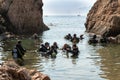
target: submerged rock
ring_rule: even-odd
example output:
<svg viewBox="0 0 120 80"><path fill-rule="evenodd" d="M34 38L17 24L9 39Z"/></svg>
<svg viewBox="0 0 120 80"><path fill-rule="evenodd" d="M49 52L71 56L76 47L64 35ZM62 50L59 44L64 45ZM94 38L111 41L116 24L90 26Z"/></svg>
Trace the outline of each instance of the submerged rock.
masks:
<svg viewBox="0 0 120 80"><path fill-rule="evenodd" d="M116 35L120 34L120 0L97 0L96 2L89 12L87 16L87 20L85 24L86 28L86 31L89 32L97 34L104 36L118 36Z"/></svg>
<svg viewBox="0 0 120 80"><path fill-rule="evenodd" d="M41 73L36 70L30 70L19 66L13 61L7 61L9 62L4 62L0 67L0 80L50 80L50 78L46 75Z"/></svg>
<svg viewBox="0 0 120 80"><path fill-rule="evenodd" d="M43 22L43 17L42 19L43 14L42 7L43 5L42 0L0 0L0 14L2 17L0 18L1 21L1 18L5 19L4 20L4 23L0 23L0 25L2 25L6 27L6 29L5 27L6 31L15 33L16 34L26 34L41 33L43 31L48 29L48 28Z"/></svg>

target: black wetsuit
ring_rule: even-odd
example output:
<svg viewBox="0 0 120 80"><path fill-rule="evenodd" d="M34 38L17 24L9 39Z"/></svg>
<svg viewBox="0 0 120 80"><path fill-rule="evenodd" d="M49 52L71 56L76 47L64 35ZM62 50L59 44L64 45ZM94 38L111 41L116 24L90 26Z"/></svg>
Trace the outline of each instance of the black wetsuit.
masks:
<svg viewBox="0 0 120 80"><path fill-rule="evenodd" d="M72 51L71 49L72 56L70 57L78 57L79 53L79 50L77 46L75 49L74 47Z"/></svg>
<svg viewBox="0 0 120 80"><path fill-rule="evenodd" d="M22 58L24 55L26 51L19 42L16 46L18 58L22 59L23 61L23 58Z"/></svg>

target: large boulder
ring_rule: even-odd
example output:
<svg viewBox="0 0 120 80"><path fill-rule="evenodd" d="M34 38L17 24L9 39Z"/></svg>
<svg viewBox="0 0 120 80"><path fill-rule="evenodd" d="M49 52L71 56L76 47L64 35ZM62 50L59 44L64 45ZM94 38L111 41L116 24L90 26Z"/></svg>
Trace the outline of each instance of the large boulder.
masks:
<svg viewBox="0 0 120 80"><path fill-rule="evenodd" d="M13 61L7 61L9 62L4 62L0 67L0 80L50 80L50 78L46 75L37 71L38 70L30 70L19 66Z"/></svg>
<svg viewBox="0 0 120 80"><path fill-rule="evenodd" d="M85 24L86 28L86 31L92 33L99 34L97 35L110 36L118 36L116 35L120 34L120 0L97 0L96 2L89 12L87 16L87 20Z"/></svg>
<svg viewBox="0 0 120 80"><path fill-rule="evenodd" d="M42 0L0 0L0 13L5 20L5 22L4 23L0 23L1 24L5 26L6 26L6 31L12 32L16 34L27 34L40 33L44 31L44 30L48 30L48 28L43 22L43 17L42 19L43 14L42 7L43 5Z"/></svg>

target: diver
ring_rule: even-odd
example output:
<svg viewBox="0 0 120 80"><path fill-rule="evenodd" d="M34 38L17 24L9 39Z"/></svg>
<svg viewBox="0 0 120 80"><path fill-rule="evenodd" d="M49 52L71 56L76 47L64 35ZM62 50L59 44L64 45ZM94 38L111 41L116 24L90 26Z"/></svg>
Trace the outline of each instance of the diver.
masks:
<svg viewBox="0 0 120 80"><path fill-rule="evenodd" d="M78 57L79 53L79 50L76 44L73 44L71 52L72 54L71 58L72 57Z"/></svg>
<svg viewBox="0 0 120 80"><path fill-rule="evenodd" d="M76 34L74 34L72 39L70 40L74 43L78 43L79 41L79 39Z"/></svg>
<svg viewBox="0 0 120 80"><path fill-rule="evenodd" d="M20 43L23 43L19 40L17 44L16 45L17 53L17 57L21 59L22 60L24 60L23 57L26 51L22 46L22 44Z"/></svg>

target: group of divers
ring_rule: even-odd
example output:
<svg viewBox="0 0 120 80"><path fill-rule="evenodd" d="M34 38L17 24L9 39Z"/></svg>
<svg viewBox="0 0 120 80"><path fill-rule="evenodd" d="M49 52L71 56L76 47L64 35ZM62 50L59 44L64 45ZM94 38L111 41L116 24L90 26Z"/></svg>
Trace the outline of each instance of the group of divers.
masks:
<svg viewBox="0 0 120 80"><path fill-rule="evenodd" d="M40 48L37 50L41 55L43 57L47 57L45 58L51 57L52 58L56 58L57 54L58 54L58 50L61 50L66 53L66 54L68 58L70 53L72 55L70 56L74 58L78 58L78 56L80 51L77 45L78 42L79 44L79 41L84 39L84 36L83 38L84 35L80 35L80 37L77 37L77 36L75 33L72 37L71 34L67 34L64 38L67 40L71 41L73 44L71 47L70 45L65 43L62 48L59 48L57 42L54 42L50 47L50 43L48 42L43 43L45 44L40 44ZM13 49L12 52L13 59L16 59L14 60L19 59L23 61L24 61L23 57L26 51L23 47L21 43L23 42L20 41L19 40ZM91 36L93 37L87 42L92 43L97 43L98 41L96 39L97 36L95 35ZM105 39L101 39L101 41L105 42L106 40ZM34 39L37 39L37 35L36 36L35 34Z"/></svg>

